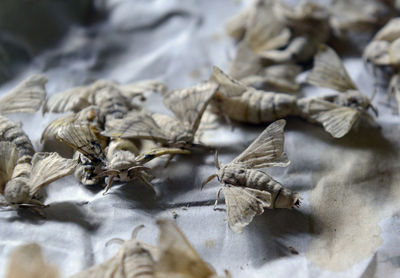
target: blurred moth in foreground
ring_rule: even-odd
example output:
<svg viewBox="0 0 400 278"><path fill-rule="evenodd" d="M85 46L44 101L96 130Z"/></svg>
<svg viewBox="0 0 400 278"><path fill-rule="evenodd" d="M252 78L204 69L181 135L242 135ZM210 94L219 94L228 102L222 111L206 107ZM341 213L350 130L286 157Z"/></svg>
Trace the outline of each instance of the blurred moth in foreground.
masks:
<svg viewBox="0 0 400 278"><path fill-rule="evenodd" d="M99 265L94 266L71 277L72 278L165 278L173 277L180 278L229 278L229 274L226 276L218 276L213 268L205 262L193 248L178 227L170 220L165 219L157 221L160 229L160 234L158 246L153 246L140 242L135 238L138 231L144 225L135 228L132 234L132 239L125 241L121 239L113 239L124 242L117 254L107 261Z"/></svg>
<svg viewBox="0 0 400 278"><path fill-rule="evenodd" d="M218 200L219 194L222 191L225 197L228 216L228 223L231 230L237 233L241 233L243 228L248 225L257 214L262 214L265 208L292 208L300 204L299 198L297 193L292 192L284 187L267 174L257 169L274 166L285 167L290 163L286 155L283 151L284 137L283 131L285 124L285 120L278 120L267 127L252 144L230 163L221 166L218 161L217 152L215 158L215 163L218 170L217 173L210 176L203 182L202 187L216 177L222 185L218 192L215 206Z"/></svg>
<svg viewBox="0 0 400 278"><path fill-rule="evenodd" d="M15 249L10 256L9 260L6 274L5 278L55 278L59 277L57 269L53 266L46 263L44 259L42 254L41 247L35 243L29 243L21 246Z"/></svg>

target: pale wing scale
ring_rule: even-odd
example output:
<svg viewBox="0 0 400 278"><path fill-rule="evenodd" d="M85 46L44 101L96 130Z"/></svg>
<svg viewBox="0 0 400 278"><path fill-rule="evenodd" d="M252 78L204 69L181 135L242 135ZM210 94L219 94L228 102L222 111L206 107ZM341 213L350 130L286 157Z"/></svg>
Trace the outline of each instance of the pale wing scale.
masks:
<svg viewBox="0 0 400 278"><path fill-rule="evenodd" d="M224 195L227 209L228 217L228 223L231 230L236 233L242 233L243 228L250 224L253 219L255 215L263 213L265 207L271 207L272 202L271 198L271 194L269 192L245 187L241 187L225 185L221 188Z"/></svg>
<svg viewBox="0 0 400 278"><path fill-rule="evenodd" d="M284 138L284 134L283 130L286 123L286 120L278 120L269 125L241 154L232 161L232 163L236 163L244 165L248 168L261 168L269 166L274 164L275 160L280 158L283 152ZM288 165L289 161L285 161L285 156L283 161L278 160L276 167L280 163L284 162L285 165Z"/></svg>
<svg viewBox="0 0 400 278"><path fill-rule="evenodd" d="M48 112L58 113L62 113L71 111L74 112L78 112L84 108L90 105L89 98L93 92L89 88L89 86L79 86L81 87L76 87L56 94L51 96L47 101L43 109L43 113Z"/></svg>
<svg viewBox="0 0 400 278"><path fill-rule="evenodd" d="M19 247L14 250L10 257L8 265L7 272L5 277L8 278L55 278L59 277L58 272L56 268L46 263L44 260L40 246L35 243L31 243Z"/></svg>
<svg viewBox="0 0 400 278"><path fill-rule="evenodd" d="M93 162L105 160L105 155L97 138L88 125L78 125L73 123L67 125L60 129L57 135L57 139L61 141L70 146L87 157Z"/></svg>
<svg viewBox="0 0 400 278"><path fill-rule="evenodd" d="M139 111L132 111L127 114L123 119L117 119L107 122L106 128L101 134L108 137L129 138L145 139L154 140L160 142L164 142L168 141L168 137L160 127L155 121L150 113L149 113L144 110Z"/></svg>
<svg viewBox="0 0 400 278"><path fill-rule="evenodd" d="M325 45L321 45L317 54L314 59L314 66L310 73L308 74L307 78L307 82L314 85L328 88L342 92L346 92L348 90L358 90L356 86L351 79L347 71L341 61L338 55L332 49Z"/></svg>
<svg viewBox="0 0 400 278"><path fill-rule="evenodd" d="M169 92L163 96L164 104L175 114L176 118L181 121L185 122L192 127L192 131L195 132L198 128L202 116L208 104L216 92L219 85L211 82L202 82L190 88L176 90Z"/></svg>
<svg viewBox="0 0 400 278"><path fill-rule="evenodd" d="M8 142L0 142L0 194L3 194L6 183L11 179L13 171L18 159L18 151L14 143Z"/></svg>
<svg viewBox="0 0 400 278"><path fill-rule="evenodd" d="M360 113L357 109L353 108L344 107L340 107L320 112L310 116L311 118L322 124L325 130L331 134L334 138L340 138L347 134L351 129L355 123L360 117Z"/></svg>
<svg viewBox="0 0 400 278"><path fill-rule="evenodd" d="M159 246L160 250L160 257L156 265L156 277L159 278L175 277L188 278L207 278L215 275L215 271L210 268L207 263L205 263L176 225L171 220L164 219L156 221L160 228Z"/></svg>
<svg viewBox="0 0 400 278"><path fill-rule="evenodd" d="M0 114L17 113L34 113L39 110L46 98L46 94L45 85L48 79L42 75L33 75L24 81L15 88L9 93L0 99Z"/></svg>
<svg viewBox="0 0 400 278"><path fill-rule="evenodd" d="M58 153L53 152L51 153L35 153L32 159L32 163L30 185L30 195L33 196L39 192L41 188L65 176L72 174L77 164L74 160L61 157Z"/></svg>

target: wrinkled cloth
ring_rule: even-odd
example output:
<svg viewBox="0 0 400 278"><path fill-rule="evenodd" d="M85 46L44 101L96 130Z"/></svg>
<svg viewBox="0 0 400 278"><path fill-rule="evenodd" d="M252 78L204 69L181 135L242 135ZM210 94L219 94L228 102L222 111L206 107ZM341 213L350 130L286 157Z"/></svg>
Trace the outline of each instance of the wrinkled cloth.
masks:
<svg viewBox="0 0 400 278"><path fill-rule="evenodd" d="M224 201L220 200L219 210L213 211L213 205L219 186L215 180L200 191L201 182L216 171L212 153L197 151L191 155L178 157L166 168L162 167L165 161L151 163L155 168L155 197L144 185L137 182L112 187L107 195L102 196L102 187L83 187L72 175L47 186L45 203L51 205L43 211L47 218L43 219L27 212L18 213L12 210L0 211L0 277L4 277L8 256L13 249L26 242L36 242L41 245L47 260L58 267L65 278L95 264L102 263L116 253L119 244L105 245L112 238L128 239L135 226L144 224L145 228L138 234L138 239L154 245L159 235L155 220L162 217L173 218L200 255L220 273L227 268L234 277L394 277L400 275L399 202L400 198L399 119L391 107L380 103L385 100L385 92L379 92L374 101L380 112L376 126L364 123L341 139L334 139L319 126L310 124L298 118L288 118L285 130L285 149L292 163L288 167L265 169L269 174L289 189L300 192L301 208L268 210L258 217L239 236L228 229ZM157 79L165 82L171 89L187 87L210 77L213 64L227 70L235 50L235 44L225 33L224 24L228 19L246 6L250 2L177 0L165 1L147 1L109 0L102 3L105 14L103 18L88 26L72 25L61 41L38 54L20 74L1 86L0 93L4 94L30 74L40 72L48 75L47 89L50 95L75 86L86 84L98 79L111 79L123 84L143 79ZM228 124L220 122L218 128L205 131L202 141L218 149L220 162L227 163L244 150L267 125ZM44 150L39 141L42 131L49 122L62 116L55 114L42 115L39 111L36 115L8 115L10 119L21 123L38 151ZM360 58L345 59L345 65L361 91L368 95L372 94L374 80ZM146 108L154 112L171 113L163 106L160 94L147 94ZM305 87L305 94L312 95L331 92L313 87ZM296 249L299 255L291 254L290 248Z"/></svg>

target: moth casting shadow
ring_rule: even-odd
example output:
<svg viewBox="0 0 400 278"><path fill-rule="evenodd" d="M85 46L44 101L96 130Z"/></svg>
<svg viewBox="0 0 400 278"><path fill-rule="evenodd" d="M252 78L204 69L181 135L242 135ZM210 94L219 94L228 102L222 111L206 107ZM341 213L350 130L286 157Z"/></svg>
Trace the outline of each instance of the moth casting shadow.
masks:
<svg viewBox="0 0 400 278"><path fill-rule="evenodd" d="M220 192L224 193L227 210L228 218L228 224L231 230L237 233L241 233L244 227L248 226L256 214L262 214L265 208L292 208L300 204L298 194L284 187L267 174L257 169L273 166L285 167L291 163L283 151L284 137L283 131L285 124L285 120L279 120L269 125L250 146L231 162L225 165L219 164L217 152L215 156L215 163L218 170L217 173L210 176L203 182L202 188L213 179L217 178L222 185L217 194L217 199L214 208L217 204Z"/></svg>

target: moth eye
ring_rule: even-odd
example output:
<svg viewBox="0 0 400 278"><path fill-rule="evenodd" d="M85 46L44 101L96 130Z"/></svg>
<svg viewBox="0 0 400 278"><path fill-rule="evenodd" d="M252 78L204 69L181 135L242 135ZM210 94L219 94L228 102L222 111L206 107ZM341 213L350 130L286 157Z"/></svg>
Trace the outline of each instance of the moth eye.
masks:
<svg viewBox="0 0 400 278"><path fill-rule="evenodd" d="M245 171L242 169L238 171L239 174L243 174Z"/></svg>

